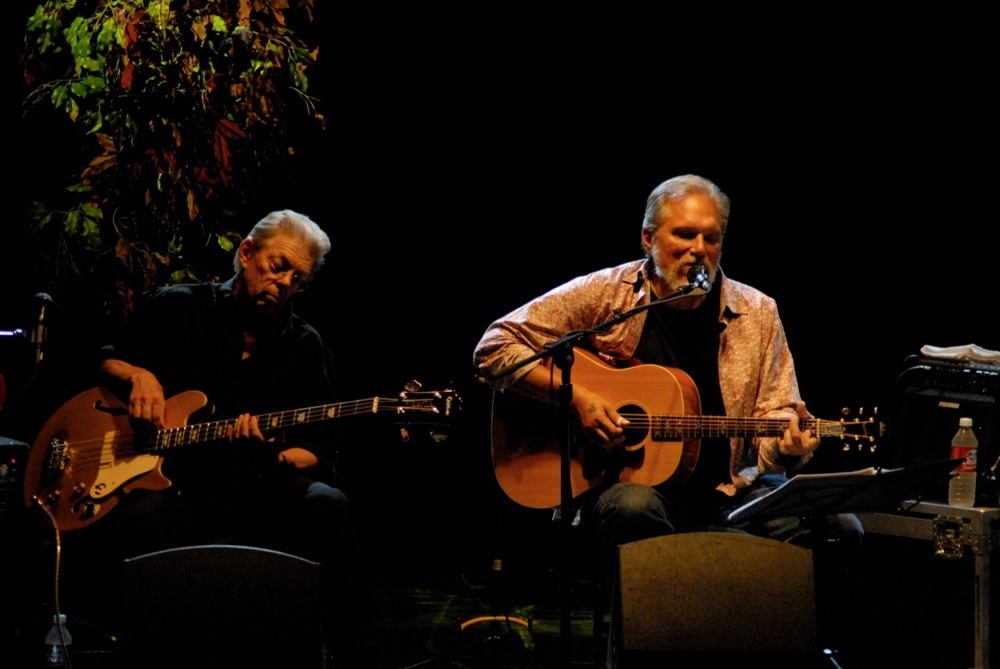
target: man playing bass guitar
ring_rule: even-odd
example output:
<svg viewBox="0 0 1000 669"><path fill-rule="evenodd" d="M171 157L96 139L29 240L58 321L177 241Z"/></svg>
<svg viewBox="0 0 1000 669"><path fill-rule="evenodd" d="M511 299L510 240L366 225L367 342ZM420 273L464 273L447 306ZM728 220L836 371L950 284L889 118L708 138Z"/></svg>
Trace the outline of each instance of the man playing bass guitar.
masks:
<svg viewBox="0 0 1000 669"><path fill-rule="evenodd" d="M319 270L330 247L329 237L311 218L290 210L271 212L257 223L235 251L235 276L226 282L176 285L163 288L145 304L124 340L107 350L100 368L103 384L120 397L140 440L144 425L153 431L182 425L192 407L171 404L177 395L195 389L206 395L214 418L229 419L218 434L220 443L191 449L163 459L163 482L118 495L116 507L93 527L114 542L116 559L179 546L210 543L238 543L283 551L320 562L324 592L324 626L327 650L339 666L362 666L371 608L363 557L350 503L333 479L332 461L336 422L321 422L276 433L257 418L266 412L321 405L335 400L333 359L318 331L293 313L291 299Z"/></svg>

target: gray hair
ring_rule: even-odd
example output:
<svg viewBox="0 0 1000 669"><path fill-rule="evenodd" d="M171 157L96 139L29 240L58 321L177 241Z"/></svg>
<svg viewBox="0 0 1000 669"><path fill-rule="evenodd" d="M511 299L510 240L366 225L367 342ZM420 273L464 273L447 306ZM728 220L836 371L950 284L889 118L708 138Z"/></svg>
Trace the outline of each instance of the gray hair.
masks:
<svg viewBox="0 0 1000 669"><path fill-rule="evenodd" d="M322 267L325 256L331 249L331 243L327 234L311 219L307 216L291 210L285 209L271 212L255 224L247 237L253 240L254 247L258 249L266 247L270 239L279 234L286 234L300 238L306 242L313 259L313 274ZM234 258L234 268L238 275L242 271L238 252Z"/></svg>
<svg viewBox="0 0 1000 669"><path fill-rule="evenodd" d="M659 213L663 205L667 200L680 199L692 193L700 193L710 198L715 204L719 212L721 229L724 237L727 228L730 212L731 203L729 197L713 182L703 177L691 174L672 177L655 187L648 197L643 220L643 229L655 233L663 221L659 219Z"/></svg>

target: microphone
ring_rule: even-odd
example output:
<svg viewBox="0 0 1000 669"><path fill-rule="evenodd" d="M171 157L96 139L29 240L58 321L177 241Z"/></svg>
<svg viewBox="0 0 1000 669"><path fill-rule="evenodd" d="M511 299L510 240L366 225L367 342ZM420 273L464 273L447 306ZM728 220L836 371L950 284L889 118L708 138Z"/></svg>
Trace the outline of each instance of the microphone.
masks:
<svg viewBox="0 0 1000 669"><path fill-rule="evenodd" d="M45 321L47 307L54 304L54 301L50 295L46 293L39 293L34 296L35 300L40 303L39 317L35 331L32 332L31 339L35 346L36 353L35 360L36 366L41 364L44 354L44 343L47 337L47 329Z"/></svg>
<svg viewBox="0 0 1000 669"><path fill-rule="evenodd" d="M707 293L711 290L712 284L709 278L707 270L704 265L698 264L691 268L688 274L688 279L689 283Z"/></svg>

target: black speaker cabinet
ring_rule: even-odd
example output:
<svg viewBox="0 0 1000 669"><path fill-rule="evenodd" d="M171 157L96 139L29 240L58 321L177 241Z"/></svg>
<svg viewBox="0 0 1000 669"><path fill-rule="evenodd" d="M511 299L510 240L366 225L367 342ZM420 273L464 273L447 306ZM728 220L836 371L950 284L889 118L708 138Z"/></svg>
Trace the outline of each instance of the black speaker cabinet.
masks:
<svg viewBox="0 0 1000 669"><path fill-rule="evenodd" d="M979 442L978 473L982 482L1000 454L1000 365L955 361L943 361L912 357L907 359L905 368L898 378L893 390L889 445L882 464L889 467L900 467L949 458L951 440L957 430L960 417L970 417ZM947 501L947 487L943 485L926 493L924 500ZM988 492L984 486L977 486L977 506L997 506L997 499L983 499L979 493Z"/></svg>
<svg viewBox="0 0 1000 669"><path fill-rule="evenodd" d="M810 550L784 542L738 533L714 532L690 532L663 536L624 544L619 549L619 586L615 599L615 629L623 667L647 669L669 667L674 669L728 665L743 667L795 668L818 667L822 656L818 636L813 557ZM737 601L739 612L738 623L732 618Z"/></svg>
<svg viewBox="0 0 1000 669"><path fill-rule="evenodd" d="M322 617L319 564L286 553L244 546L208 545L165 550L125 560L124 567L119 643L116 660L120 669L175 669L179 667L202 667L242 669L315 669L322 666Z"/></svg>

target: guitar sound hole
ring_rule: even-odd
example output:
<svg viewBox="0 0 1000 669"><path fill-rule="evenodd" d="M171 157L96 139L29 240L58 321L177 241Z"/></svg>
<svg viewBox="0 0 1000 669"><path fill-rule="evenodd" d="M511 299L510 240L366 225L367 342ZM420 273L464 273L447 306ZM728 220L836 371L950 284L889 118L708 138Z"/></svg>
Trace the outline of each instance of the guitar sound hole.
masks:
<svg viewBox="0 0 1000 669"><path fill-rule="evenodd" d="M645 411L640 407L636 405L625 405L617 408L618 413L624 416L630 420L632 424L625 427L625 439L624 444L626 448L631 448L646 441L650 431L651 425Z"/></svg>

